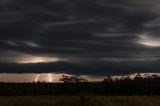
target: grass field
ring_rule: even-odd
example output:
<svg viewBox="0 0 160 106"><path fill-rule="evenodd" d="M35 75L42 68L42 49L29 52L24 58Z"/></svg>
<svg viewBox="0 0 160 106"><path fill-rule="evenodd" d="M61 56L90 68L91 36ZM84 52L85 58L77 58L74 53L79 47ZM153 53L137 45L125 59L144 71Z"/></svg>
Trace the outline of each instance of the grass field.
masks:
<svg viewBox="0 0 160 106"><path fill-rule="evenodd" d="M114 96L116 97L110 96L105 96L107 97L101 96L96 96L90 95L92 96L86 96L82 95L80 96L29 96L13 97L15 96L3 97L1 95L0 100L0 106L160 106L160 96L124 96Z"/></svg>

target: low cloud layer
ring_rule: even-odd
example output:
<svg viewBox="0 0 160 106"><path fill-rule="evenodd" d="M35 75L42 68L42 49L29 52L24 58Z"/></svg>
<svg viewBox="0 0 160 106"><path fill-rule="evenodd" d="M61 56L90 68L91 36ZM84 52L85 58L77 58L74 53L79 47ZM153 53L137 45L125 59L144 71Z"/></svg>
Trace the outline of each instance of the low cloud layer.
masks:
<svg viewBox="0 0 160 106"><path fill-rule="evenodd" d="M16 72L20 73L29 72L29 73L34 72L38 73L41 72L62 72L80 74L100 75L109 74L125 74L137 72L159 72L160 68L158 68L160 56L160 39L159 35L160 19L159 7L160 3L159 0L153 0L149 1L143 0L139 1L139 0L88 0L83 1L81 0L40 0L36 1L30 0L0 0L0 5L0 72L5 72L9 73Z"/></svg>

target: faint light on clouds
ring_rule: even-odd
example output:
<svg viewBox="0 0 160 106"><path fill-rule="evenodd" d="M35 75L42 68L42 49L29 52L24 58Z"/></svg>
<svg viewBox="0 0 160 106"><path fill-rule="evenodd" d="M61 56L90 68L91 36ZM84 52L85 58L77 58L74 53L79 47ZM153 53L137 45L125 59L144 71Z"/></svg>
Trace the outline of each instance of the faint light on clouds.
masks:
<svg viewBox="0 0 160 106"><path fill-rule="evenodd" d="M54 62L62 61L66 60L58 57L50 56L39 56L27 54L18 52L4 52L2 56L0 56L1 59L0 62L9 63L17 63L22 64L37 63L43 63Z"/></svg>
<svg viewBox="0 0 160 106"><path fill-rule="evenodd" d="M151 47L160 47L160 39L158 38L152 37L147 34L144 34L140 36L140 38L138 42L143 45Z"/></svg>
<svg viewBox="0 0 160 106"><path fill-rule="evenodd" d="M20 60L16 62L19 63L25 64L30 63L41 63L52 62L56 62L61 60L59 58L51 57L42 57L32 56L28 56L23 58Z"/></svg>

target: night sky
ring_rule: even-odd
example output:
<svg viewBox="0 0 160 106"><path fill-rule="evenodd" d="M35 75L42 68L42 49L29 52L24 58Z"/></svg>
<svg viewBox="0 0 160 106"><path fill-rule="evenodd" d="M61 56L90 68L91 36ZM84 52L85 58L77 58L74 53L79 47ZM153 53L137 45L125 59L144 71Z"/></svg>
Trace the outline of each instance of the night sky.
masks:
<svg viewBox="0 0 160 106"><path fill-rule="evenodd" d="M127 74L139 72L160 72L160 24L160 0L0 0L0 73L57 73L78 74L98 76L102 76L110 74L115 75Z"/></svg>

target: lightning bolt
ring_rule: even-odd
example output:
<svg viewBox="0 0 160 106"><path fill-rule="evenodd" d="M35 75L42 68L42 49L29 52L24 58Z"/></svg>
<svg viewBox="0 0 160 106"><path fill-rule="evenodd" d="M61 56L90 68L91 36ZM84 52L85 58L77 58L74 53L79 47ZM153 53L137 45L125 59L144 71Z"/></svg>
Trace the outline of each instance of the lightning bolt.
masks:
<svg viewBox="0 0 160 106"><path fill-rule="evenodd" d="M38 73L35 79L35 84L38 80L40 75Z"/></svg>
<svg viewBox="0 0 160 106"><path fill-rule="evenodd" d="M52 74L48 74L48 82L52 82Z"/></svg>

